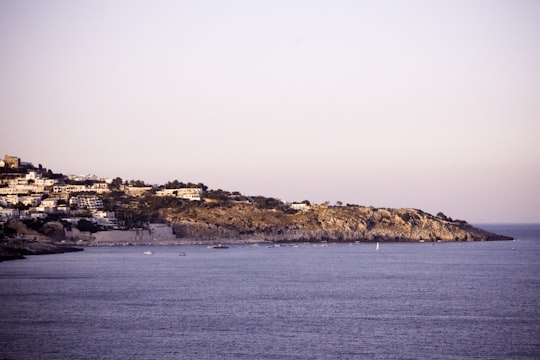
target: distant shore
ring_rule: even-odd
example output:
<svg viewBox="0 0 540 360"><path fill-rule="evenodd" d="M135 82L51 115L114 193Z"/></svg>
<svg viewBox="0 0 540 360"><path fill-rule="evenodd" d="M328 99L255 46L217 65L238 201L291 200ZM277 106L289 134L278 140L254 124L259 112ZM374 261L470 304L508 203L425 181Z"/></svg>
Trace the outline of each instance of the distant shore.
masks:
<svg viewBox="0 0 540 360"><path fill-rule="evenodd" d="M77 251L82 251L84 247L102 247L186 245L247 244L287 244L310 243L314 244L327 243L363 243L386 242L438 242L512 240L512 237L491 233L464 223L443 222L448 227L446 237L433 236L441 233L441 228L436 228L424 238L420 236L412 237L405 236L401 229L385 228L386 232L380 232L374 236L364 237L358 233L353 234L347 229L335 229L331 232L314 233L307 231L297 231L290 236L283 234L266 234L255 233L248 235L235 233L236 237L213 237L199 236L188 236L176 237L170 226L156 225L149 230L102 231L96 233L70 232L58 239L28 234L13 238L6 238L0 241L0 261L24 259L25 255L35 255L58 254ZM465 234L464 236L452 236L453 232Z"/></svg>

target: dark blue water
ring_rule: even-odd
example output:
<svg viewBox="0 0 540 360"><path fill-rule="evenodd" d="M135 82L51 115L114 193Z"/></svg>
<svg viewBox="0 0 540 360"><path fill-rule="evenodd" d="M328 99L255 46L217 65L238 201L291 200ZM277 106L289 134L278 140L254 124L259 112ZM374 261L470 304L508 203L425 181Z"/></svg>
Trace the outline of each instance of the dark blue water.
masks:
<svg viewBox="0 0 540 360"><path fill-rule="evenodd" d="M488 228L517 237L517 241L472 243L403 243L383 244L377 253L374 244L285 247L276 248L235 246L222 251L193 246L152 248L156 255L143 256L144 248L89 248L81 253L29 257L25 260L0 263L0 359L387 359L540 359L540 226L498 226Z"/></svg>

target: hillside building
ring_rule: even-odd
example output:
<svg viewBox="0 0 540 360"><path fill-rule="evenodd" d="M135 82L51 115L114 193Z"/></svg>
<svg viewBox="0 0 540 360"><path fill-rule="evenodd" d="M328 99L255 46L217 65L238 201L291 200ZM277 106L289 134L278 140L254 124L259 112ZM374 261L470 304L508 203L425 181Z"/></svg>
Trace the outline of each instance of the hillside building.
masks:
<svg viewBox="0 0 540 360"><path fill-rule="evenodd" d="M170 196L193 201L201 201L203 197L203 192L201 188L182 188L178 189L164 189L156 192L156 196Z"/></svg>
<svg viewBox="0 0 540 360"><path fill-rule="evenodd" d="M5 155L4 157L3 164L4 162L4 167L13 169L17 169L20 168L20 163L21 165L20 158L7 155Z"/></svg>
<svg viewBox="0 0 540 360"><path fill-rule="evenodd" d="M103 200L96 196L75 196L70 198L69 202L70 206L72 206L80 209L97 210L102 209L103 207Z"/></svg>

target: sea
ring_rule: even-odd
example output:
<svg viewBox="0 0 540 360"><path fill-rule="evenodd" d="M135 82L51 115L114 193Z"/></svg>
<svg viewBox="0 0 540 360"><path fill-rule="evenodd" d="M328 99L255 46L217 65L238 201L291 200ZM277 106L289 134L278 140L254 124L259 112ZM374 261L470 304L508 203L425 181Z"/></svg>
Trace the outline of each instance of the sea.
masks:
<svg viewBox="0 0 540 360"><path fill-rule="evenodd" d="M381 243L378 252L374 243L279 246L232 245L226 249L209 249L205 246L91 247L82 252L27 257L27 259L0 263L0 359L540 359L540 225L500 225L479 225L484 229L515 237L515 241L436 243ZM150 249L155 255L142 254Z"/></svg>

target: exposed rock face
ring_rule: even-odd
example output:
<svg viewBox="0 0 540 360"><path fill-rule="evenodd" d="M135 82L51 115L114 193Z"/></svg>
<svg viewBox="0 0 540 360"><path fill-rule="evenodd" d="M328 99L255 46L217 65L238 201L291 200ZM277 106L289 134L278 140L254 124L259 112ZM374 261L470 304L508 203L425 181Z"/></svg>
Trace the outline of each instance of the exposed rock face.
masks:
<svg viewBox="0 0 540 360"><path fill-rule="evenodd" d="M253 241L291 242L296 241L332 241L341 242L364 241L467 241L508 240L512 238L494 234L474 227L463 221L454 221L439 218L417 209L385 209L355 206L338 207L316 206L305 212L288 213L274 209L260 209L251 204L233 204L226 207L209 207L193 208L186 212L182 212L171 209L164 210L163 214L173 226L177 237L189 239L223 240L230 239Z"/></svg>

